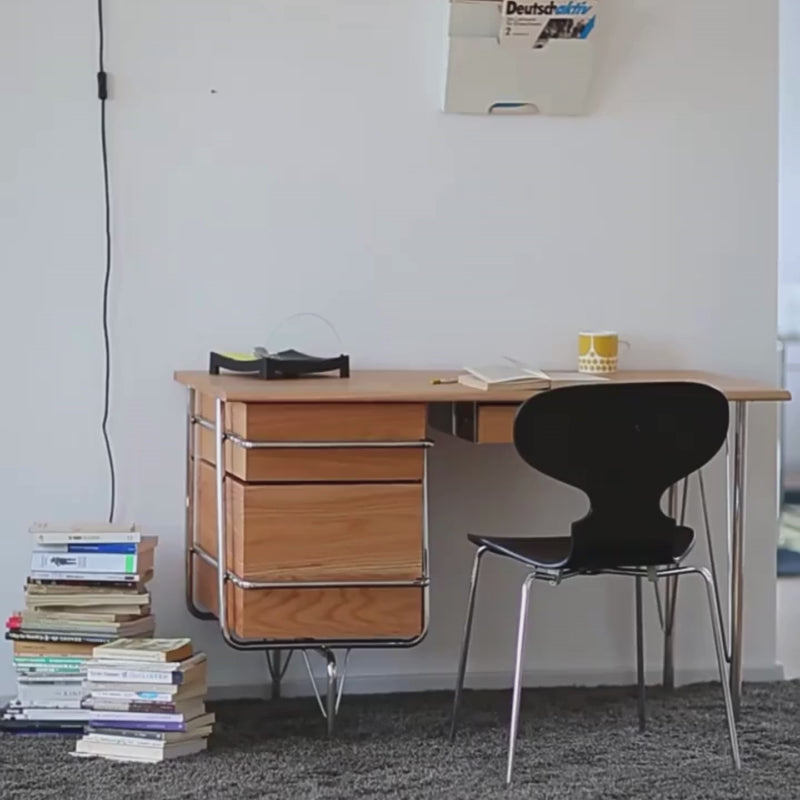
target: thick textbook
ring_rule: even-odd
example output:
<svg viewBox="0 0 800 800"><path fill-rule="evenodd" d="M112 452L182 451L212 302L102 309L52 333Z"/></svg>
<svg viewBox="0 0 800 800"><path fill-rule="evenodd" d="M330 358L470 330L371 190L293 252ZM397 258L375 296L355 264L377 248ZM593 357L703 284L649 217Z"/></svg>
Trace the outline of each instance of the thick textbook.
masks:
<svg viewBox="0 0 800 800"><path fill-rule="evenodd" d="M135 524L112 524L105 522L98 523L35 523L29 528L36 544L47 545L78 543L118 543L122 542L133 543L139 542L142 537Z"/></svg>
<svg viewBox="0 0 800 800"><path fill-rule="evenodd" d="M117 661L154 662L176 662L183 661L191 657L193 653L191 640L187 638L163 639L121 638L113 642L96 648L93 654L95 659L105 659Z"/></svg>
<svg viewBox="0 0 800 800"><path fill-rule="evenodd" d="M32 552L31 569L32 576L42 572L80 574L86 579L88 573L96 573L107 574L120 573L126 576L146 572L153 569L154 561L153 547L131 553L83 552L72 552L50 549L37 549Z"/></svg>

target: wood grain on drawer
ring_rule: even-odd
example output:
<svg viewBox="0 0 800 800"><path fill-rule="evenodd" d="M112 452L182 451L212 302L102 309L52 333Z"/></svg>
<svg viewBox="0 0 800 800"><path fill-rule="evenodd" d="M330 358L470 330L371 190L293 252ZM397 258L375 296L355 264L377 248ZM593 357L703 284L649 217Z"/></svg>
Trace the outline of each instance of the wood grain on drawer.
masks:
<svg viewBox="0 0 800 800"><path fill-rule="evenodd" d="M215 468L201 461L198 464L198 474L196 507L198 516L197 521L197 542L202 549L210 555L216 558L217 552L217 541ZM230 500L231 494L230 485L226 483L225 487L226 497L226 528L228 532L226 556L229 568L232 562L233 555L232 538L230 534L232 525L231 504Z"/></svg>
<svg viewBox="0 0 800 800"><path fill-rule="evenodd" d="M231 533L233 549L232 568L240 577L253 580L355 580L412 579L420 577L422 572L422 484L349 484L261 485L243 484L229 477Z"/></svg>
<svg viewBox="0 0 800 800"><path fill-rule="evenodd" d="M195 397L195 414L213 423L215 422L215 398L209 395L197 394ZM225 424L226 430L230 429L231 423L231 419L230 404L224 404L224 408Z"/></svg>
<svg viewBox="0 0 800 800"><path fill-rule="evenodd" d="M258 590L243 590L230 584L227 596L229 628L240 638L325 639L397 638L410 639L420 634L422 629L422 589L414 587L400 588L280 589ZM218 613L215 570L197 558L195 562L197 593L198 600L213 613Z"/></svg>
<svg viewBox="0 0 800 800"><path fill-rule="evenodd" d="M230 430L241 437L254 441L299 441L414 441L423 439L425 434L426 408L424 404L394 403L249 403L230 403Z"/></svg>
<svg viewBox="0 0 800 800"><path fill-rule="evenodd" d="M421 449L412 448L299 449L247 449L227 441L225 445L225 457L226 471L244 481L259 482L280 482L391 481L421 480L423 473L423 454ZM200 429L199 456L211 464L216 464L213 432Z"/></svg>
<svg viewBox="0 0 800 800"><path fill-rule="evenodd" d="M477 443L513 443L513 424L519 405L490 405L478 405Z"/></svg>
<svg viewBox="0 0 800 800"><path fill-rule="evenodd" d="M202 607L219 617L217 571L198 556L194 556L195 596ZM226 590L227 619L229 628L235 631L236 627L235 608L235 597L233 584L228 583Z"/></svg>

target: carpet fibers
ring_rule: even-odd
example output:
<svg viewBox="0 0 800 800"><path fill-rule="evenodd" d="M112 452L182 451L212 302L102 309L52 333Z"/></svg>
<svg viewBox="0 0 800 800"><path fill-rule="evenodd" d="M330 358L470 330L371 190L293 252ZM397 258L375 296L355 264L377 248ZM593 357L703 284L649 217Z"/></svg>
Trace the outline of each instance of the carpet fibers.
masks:
<svg viewBox="0 0 800 800"><path fill-rule="evenodd" d="M700 685L682 688L669 695L656 689L650 690L648 732L637 733L634 691L620 688L535 690L525 692L514 785L508 791L503 784L510 692L466 692L458 741L451 746L446 737L451 697L449 693L344 697L336 737L329 741L313 699L214 703L219 721L208 753L159 765L132 765L70 757L71 739L0 735L0 799L11 800L171 800L186 798L253 800L280 798L410 798L429 800L516 798L637 798L723 799L795 798L800 794L800 681L746 686L740 734L744 770L736 775L731 766L720 686Z"/></svg>

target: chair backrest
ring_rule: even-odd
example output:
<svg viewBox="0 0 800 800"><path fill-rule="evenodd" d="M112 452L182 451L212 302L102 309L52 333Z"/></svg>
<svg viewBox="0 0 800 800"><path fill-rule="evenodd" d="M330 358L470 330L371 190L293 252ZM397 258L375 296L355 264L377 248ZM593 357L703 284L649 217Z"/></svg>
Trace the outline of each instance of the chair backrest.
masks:
<svg viewBox="0 0 800 800"><path fill-rule="evenodd" d="M658 383L600 383L559 388L532 397L521 406L514 421L514 444L521 457L531 466L549 476L583 491L590 500L589 514L572 524L572 550L568 566L578 569L665 564L673 561L677 524L660 509L665 490L704 465L718 452L726 439L730 411L724 394L707 385L688 382Z"/></svg>

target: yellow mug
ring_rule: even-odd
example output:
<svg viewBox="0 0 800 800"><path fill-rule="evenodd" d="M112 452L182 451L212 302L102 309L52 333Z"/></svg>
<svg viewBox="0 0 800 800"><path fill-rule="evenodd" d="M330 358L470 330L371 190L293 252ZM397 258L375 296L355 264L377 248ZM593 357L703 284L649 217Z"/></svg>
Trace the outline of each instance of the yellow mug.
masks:
<svg viewBox="0 0 800 800"><path fill-rule="evenodd" d="M627 342L620 340L617 333L608 331L598 332L580 332L578 338L578 368L580 372L591 374L606 374L615 372L618 366L619 350L620 343L629 346Z"/></svg>

